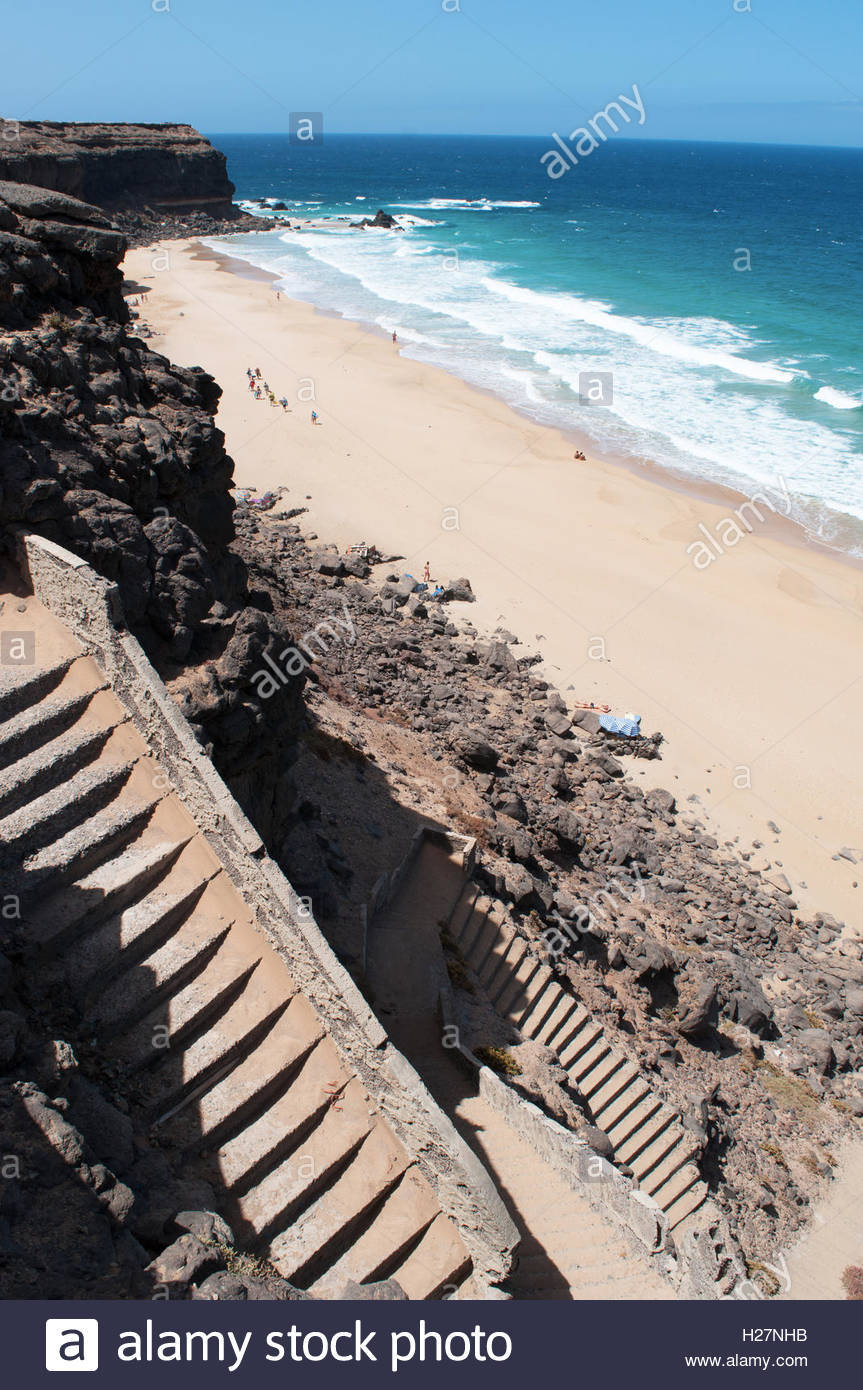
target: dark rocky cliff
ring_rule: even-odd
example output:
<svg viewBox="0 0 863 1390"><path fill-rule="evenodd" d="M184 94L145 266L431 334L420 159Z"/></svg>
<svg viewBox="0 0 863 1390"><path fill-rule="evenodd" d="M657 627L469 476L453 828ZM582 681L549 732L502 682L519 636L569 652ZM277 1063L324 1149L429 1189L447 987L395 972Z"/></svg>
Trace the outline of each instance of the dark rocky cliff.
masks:
<svg viewBox="0 0 863 1390"><path fill-rule="evenodd" d="M103 208L129 210L151 207L155 212L184 213L200 210L220 219L240 216L232 204L234 186L227 177L225 156L191 126L168 124L88 124L49 122L23 122L9 127L10 134L0 149L0 175L1 179L47 187Z"/></svg>
<svg viewBox="0 0 863 1390"><path fill-rule="evenodd" d="M45 189L0 182L0 529L24 525L74 551L119 585L128 622L165 678L180 686L186 712L234 792L267 839L282 820L291 799L290 766L302 705L301 681L294 679L264 704L251 680L265 650L290 641L285 620L249 572L234 542L231 460L213 420L221 389L202 369L179 369L132 335L121 290L125 240L99 209Z"/></svg>

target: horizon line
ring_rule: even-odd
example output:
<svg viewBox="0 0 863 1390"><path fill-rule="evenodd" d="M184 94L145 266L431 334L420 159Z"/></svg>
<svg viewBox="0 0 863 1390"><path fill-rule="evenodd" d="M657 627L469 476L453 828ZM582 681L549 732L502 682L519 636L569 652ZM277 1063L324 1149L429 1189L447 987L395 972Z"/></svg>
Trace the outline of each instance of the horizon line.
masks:
<svg viewBox="0 0 863 1390"><path fill-rule="evenodd" d="M695 145L725 145L781 148L842 150L863 151L863 144L836 144L825 142L802 142L790 140L762 140L722 137L647 136L620 131L620 135L629 143L673 143ZM540 140L554 138L551 133L489 132L448 132L336 131L325 131L322 141L308 142L320 144L331 138L450 139L511 139ZM280 136L290 139L290 132L284 129L250 131L210 130L201 129L200 133L209 139L225 136L245 137ZM149 124L144 122L118 122L115 124Z"/></svg>

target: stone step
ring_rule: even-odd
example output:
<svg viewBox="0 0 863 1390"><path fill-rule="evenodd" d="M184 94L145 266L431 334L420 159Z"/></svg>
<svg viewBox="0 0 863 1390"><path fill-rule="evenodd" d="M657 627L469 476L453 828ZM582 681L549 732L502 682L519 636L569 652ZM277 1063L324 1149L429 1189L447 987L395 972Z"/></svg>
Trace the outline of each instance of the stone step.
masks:
<svg viewBox="0 0 863 1390"><path fill-rule="evenodd" d="M124 796L105 810L31 856L24 862L18 876L24 894L55 892L64 885L119 855L146 827L161 799L160 793L143 799Z"/></svg>
<svg viewBox="0 0 863 1390"><path fill-rule="evenodd" d="M567 1070L576 1065L584 1054L596 1044L597 1040L603 1038L603 1029L591 1018L587 1018L572 1040L558 1051L558 1056L561 1063Z"/></svg>
<svg viewBox="0 0 863 1390"><path fill-rule="evenodd" d="M602 1107L600 1112L602 1116L602 1127L606 1133L619 1124L638 1104L651 1097L650 1089L633 1064L632 1069L636 1074L621 1090L619 1094ZM614 1078L609 1084L613 1084Z"/></svg>
<svg viewBox="0 0 863 1390"><path fill-rule="evenodd" d="M706 1199L708 1194L707 1185L700 1179L684 1190L665 1210L670 1232L674 1230L678 1225L699 1208Z"/></svg>
<svg viewBox="0 0 863 1390"><path fill-rule="evenodd" d="M154 1123L175 1112L181 1105L209 1089L214 1083L254 1050L286 1010L287 998L273 1000L272 993L259 987L254 974L249 988L247 978L242 980L239 994L225 1006L225 998L216 1001L214 1021L206 1017L193 1041L185 1041L179 1055L173 1058L162 1053L159 1061L135 1075L135 1083L139 1099Z"/></svg>
<svg viewBox="0 0 863 1390"><path fill-rule="evenodd" d="M701 1174L695 1163L688 1162L677 1169L669 1178L663 1187L661 1195L654 1198L664 1211L670 1210L688 1192L695 1186L702 1184Z"/></svg>
<svg viewBox="0 0 863 1390"><path fill-rule="evenodd" d="M670 1181L678 1171L691 1161L698 1154L698 1145L693 1141L687 1141L687 1134L683 1131L677 1142L661 1161L655 1164L653 1168L639 1179L639 1188L656 1199L662 1205L663 1199L670 1186Z"/></svg>
<svg viewBox="0 0 863 1390"><path fill-rule="evenodd" d="M668 1110L669 1114L672 1118L667 1128L660 1133L646 1146L635 1155L631 1155L625 1160L632 1168L641 1186L658 1165L665 1161L669 1155L679 1148L687 1158L691 1152L683 1145L683 1134L678 1117L675 1112Z"/></svg>
<svg viewBox="0 0 863 1390"><path fill-rule="evenodd" d="M596 1117L596 1112L593 1107L592 1096L607 1082L611 1081L624 1066L625 1062L623 1055L612 1048L607 1057L602 1059L579 1083L579 1089L583 1097L588 1101L592 1114Z"/></svg>
<svg viewBox="0 0 863 1390"><path fill-rule="evenodd" d="M346 1169L270 1246L270 1258L281 1274L301 1288L305 1288L335 1261L360 1231L364 1217L367 1225L410 1165L406 1153L395 1145L392 1134L379 1122L371 1130ZM387 1251L380 1248L380 1258L386 1257Z"/></svg>
<svg viewBox="0 0 863 1390"><path fill-rule="evenodd" d="M46 667L19 666L7 664L0 667L0 721L4 722L35 707L57 687L74 662L75 656L69 656ZM21 615L21 630L27 630L27 615Z"/></svg>
<svg viewBox="0 0 863 1390"><path fill-rule="evenodd" d="M495 1001L495 1007L502 1016L513 1022L523 1014L531 996L531 987L535 985L541 970L545 967L526 951L520 962L514 969L509 983L499 992Z"/></svg>
<svg viewBox="0 0 863 1390"><path fill-rule="evenodd" d="M302 995L294 995L258 1044L245 1056L203 1090L196 1091L193 1105L189 1100L159 1123L164 1140L183 1151L191 1149L202 1151L223 1146L257 1120L265 1108L274 1105L294 1081L300 1070L324 1035L323 1026L308 1001Z"/></svg>
<svg viewBox="0 0 863 1390"><path fill-rule="evenodd" d="M616 1101L622 1098L624 1093L636 1086L640 1079L640 1073L637 1065L624 1060L622 1066L613 1073L597 1088L592 1093L590 1098L593 1114L597 1117L611 1111ZM643 1083L643 1095L648 1091L647 1085Z"/></svg>
<svg viewBox="0 0 863 1390"><path fill-rule="evenodd" d="M501 959L501 966L497 974L489 983L486 990L489 1001L498 1007L503 997L508 991L517 970L529 951L526 941L518 933L514 933L510 941L505 954Z"/></svg>
<svg viewBox="0 0 863 1390"><path fill-rule="evenodd" d="M123 1035L113 1040L112 1051L129 1071L166 1061L166 1053L175 1065L188 1042L219 1015L227 1010L234 999L248 984L259 963L259 959L252 959L244 952L223 948L198 976L172 997L158 1004Z"/></svg>
<svg viewBox="0 0 863 1390"><path fill-rule="evenodd" d="M561 992L560 987L552 973L545 965L532 982L527 994L527 1004L518 1017L517 1027L527 1036L532 1036L532 1030L540 1027L548 1013L557 1001Z"/></svg>
<svg viewBox="0 0 863 1390"><path fill-rule="evenodd" d="M519 940L517 932L499 928L491 949L477 974L484 991L489 995L494 988L500 971L506 977L511 973L506 965L507 954L513 942Z"/></svg>
<svg viewBox="0 0 863 1390"><path fill-rule="evenodd" d="M648 1090L645 1096L633 1106L627 1106L626 1110L615 1120L605 1116L604 1130L615 1147L622 1145L633 1135L637 1133L658 1112L662 1109L662 1101Z"/></svg>
<svg viewBox="0 0 863 1390"><path fill-rule="evenodd" d="M559 1058L565 1053L590 1021L591 1016L581 1003L577 1001L573 1001L575 1005L573 1012L567 1019L563 1027L556 1032L552 1045Z"/></svg>
<svg viewBox="0 0 863 1390"><path fill-rule="evenodd" d="M92 992L98 987L105 990L116 976L140 963L180 927L197 907L206 890L207 881L191 871L181 872L175 867L161 882L137 901L108 917L92 931L85 932L54 961L53 969L72 989Z"/></svg>
<svg viewBox="0 0 863 1390"><path fill-rule="evenodd" d="M388 1195L371 1223L326 1271L311 1284L309 1291L314 1297L330 1299L337 1297L347 1281L351 1280L359 1284L374 1282L388 1277L392 1269L404 1261L439 1213L439 1204L431 1188L415 1167L411 1165Z"/></svg>
<svg viewBox="0 0 863 1390"><path fill-rule="evenodd" d="M116 799L129 778L134 765L133 760L119 763L105 762L79 772L64 785L44 794L20 809L0 819L0 840L23 860L80 827L92 817L103 811Z"/></svg>
<svg viewBox="0 0 863 1390"><path fill-rule="evenodd" d="M34 708L30 708L0 724L0 767L5 768L67 731L87 710L94 698L94 691L88 688L80 689L77 681L68 692L63 686L57 693Z"/></svg>
<svg viewBox="0 0 863 1390"><path fill-rule="evenodd" d="M140 1019L149 1016L201 976L228 939L231 922L196 909L165 942L141 962L133 962L90 1003L88 1013L100 1038L104 1040L118 1032L130 1030ZM231 967L220 957L219 966L227 969L232 979L238 963ZM243 968L248 963L244 953L239 959Z"/></svg>
<svg viewBox="0 0 863 1390"><path fill-rule="evenodd" d="M436 1217L405 1261L391 1272L410 1300L429 1300L453 1295L471 1272L471 1262L452 1223L441 1213Z"/></svg>
<svg viewBox="0 0 863 1390"><path fill-rule="evenodd" d="M560 997L554 1008L533 1036L536 1041L547 1047L554 1048L554 1038L566 1025L577 1009L577 1003L570 994L561 991Z"/></svg>
<svg viewBox="0 0 863 1390"><path fill-rule="evenodd" d="M484 916L480 929L474 936L469 947L465 948L465 957L470 967L478 977L489 954L493 949L499 937L499 925L495 918L489 913Z"/></svg>
<svg viewBox="0 0 863 1390"><path fill-rule="evenodd" d="M79 720L71 729L64 732L30 754L10 764L0 772L0 814L6 816L49 791L53 790L96 760L111 736L112 729L89 724L87 720Z"/></svg>
<svg viewBox="0 0 863 1390"><path fill-rule="evenodd" d="M28 947L46 958L64 949L75 938L146 894L165 877L188 844L189 840L165 840L147 829L127 847L72 884L61 889L39 906L38 914L28 925Z"/></svg>
<svg viewBox="0 0 863 1390"><path fill-rule="evenodd" d="M466 961L473 967L477 958L475 949L479 938L482 932L487 929L492 904L490 899L483 895L479 895L474 903L474 907L463 934L459 942L460 948Z"/></svg>
<svg viewBox="0 0 863 1390"><path fill-rule="evenodd" d="M599 1029L595 1041L588 1047L584 1049L576 1059L567 1066L566 1070L576 1085L580 1088L582 1078L586 1078L601 1061L610 1056L611 1050L603 1031Z"/></svg>
<svg viewBox="0 0 863 1390"><path fill-rule="evenodd" d="M302 1141L300 1146L235 1201L238 1215L251 1238L268 1246L277 1233L288 1228L325 1187L333 1183L352 1159L375 1124L364 1089L356 1079L350 1079L340 1095L337 1104L328 1106L319 1123Z"/></svg>
<svg viewBox="0 0 863 1390"><path fill-rule="evenodd" d="M660 1103L659 1108L622 1142L612 1137L616 1159L632 1167L636 1174L645 1170L638 1160L638 1156L651 1145L670 1132L672 1141L675 1133L674 1124L678 1117L664 1104Z"/></svg>
<svg viewBox="0 0 863 1390"><path fill-rule="evenodd" d="M255 1178L276 1166L288 1151L295 1149L332 1106L341 1104L340 1095L347 1081L347 1075L332 1041L326 1036L311 1048L296 1074L291 1075L287 1089L263 1112L234 1136L220 1144L216 1156L222 1181L231 1189L252 1185Z"/></svg>
<svg viewBox="0 0 863 1390"><path fill-rule="evenodd" d="M467 880L450 916L448 927L449 934L457 944L461 947L463 936L472 916L476 902L479 896L479 889L471 880Z"/></svg>

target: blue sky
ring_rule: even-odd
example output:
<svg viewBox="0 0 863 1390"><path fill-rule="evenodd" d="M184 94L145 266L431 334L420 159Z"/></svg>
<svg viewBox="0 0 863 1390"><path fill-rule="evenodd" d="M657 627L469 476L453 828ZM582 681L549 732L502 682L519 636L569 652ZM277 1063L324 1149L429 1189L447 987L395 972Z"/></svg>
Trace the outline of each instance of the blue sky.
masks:
<svg viewBox="0 0 863 1390"><path fill-rule="evenodd" d="M47 0L6 7L3 19L3 115L8 119L189 121L205 132L286 130L290 110L322 111L331 132L566 133L635 83L643 96L647 119L631 136L863 145L863 2L856 0L650 0L314 0Z"/></svg>

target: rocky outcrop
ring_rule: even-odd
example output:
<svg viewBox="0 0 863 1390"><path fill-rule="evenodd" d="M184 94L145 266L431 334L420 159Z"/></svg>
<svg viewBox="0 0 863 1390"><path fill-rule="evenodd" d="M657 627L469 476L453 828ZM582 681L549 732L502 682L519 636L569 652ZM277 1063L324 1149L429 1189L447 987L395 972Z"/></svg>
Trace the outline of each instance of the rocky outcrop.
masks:
<svg viewBox="0 0 863 1390"><path fill-rule="evenodd" d="M127 210L148 207L161 212L208 212L212 217L227 218L239 215L232 205L234 186L227 176L225 156L191 126L174 124L93 124L58 122L6 122L0 160L0 179L42 186L105 208Z"/></svg>
<svg viewBox="0 0 863 1390"><path fill-rule="evenodd" d="M26 527L72 550L119 587L127 620L162 675L178 684L186 714L236 794L267 839L291 801L289 769L301 710L302 678L289 676L264 702L251 679L271 646L280 652L291 641L287 623L268 597L260 601L241 555L234 550L233 504L229 490L233 467L213 418L221 390L206 372L177 368L133 335L121 290L125 240L99 208L44 188L0 182L0 528Z"/></svg>
<svg viewBox="0 0 863 1390"><path fill-rule="evenodd" d="M548 1001L561 986L570 1002L537 1021L558 1028L562 1046L589 1014L598 1033L589 1055L603 1115L623 1162L637 1171L652 1155L631 1150L629 1121L666 1121L656 1154L674 1133L676 1155L692 1150L710 1194L752 1257L780 1249L804 1220L830 1171L829 1157L863 1112L863 941L859 932L820 913L812 919L729 845L721 847L667 789L643 790L625 767L636 740L619 740L612 757L604 735L567 716L564 698L533 672L536 658L503 633L481 641L460 607L445 599L390 601L402 578L381 565L366 579L354 578L337 555L322 568L293 522L239 508L234 518L246 555L276 558L280 583L288 583L308 629L347 604L356 633L353 643L335 644L313 667L306 700L329 734L329 764L303 752L297 773L303 813L285 823L283 856L289 875L299 851L305 883L347 959L362 960L356 928L368 891L369 837L352 833L345 803L386 772L416 813L475 837L480 849L474 883L499 912L514 983L545 981ZM476 1041L505 1045L518 1056L519 1033L501 1036L485 998L483 971L492 969L488 934L476 940L483 970L472 970L473 941L457 943L453 927L452 973L466 1011L479 1019ZM557 1115L574 1093L557 1090L553 1068L543 1073L544 1107ZM396 832L398 825L367 800L365 817ZM504 965L493 981L494 1005L506 1002ZM638 1181L662 1177L659 1158ZM342 778L327 773L337 757L345 758Z"/></svg>

